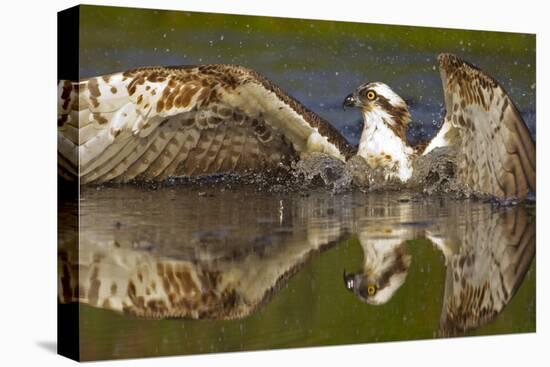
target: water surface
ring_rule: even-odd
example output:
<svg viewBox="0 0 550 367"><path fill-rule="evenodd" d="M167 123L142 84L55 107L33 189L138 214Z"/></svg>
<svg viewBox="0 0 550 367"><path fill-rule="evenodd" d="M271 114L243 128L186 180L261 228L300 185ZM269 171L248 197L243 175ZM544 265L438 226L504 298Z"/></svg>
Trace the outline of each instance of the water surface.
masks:
<svg viewBox="0 0 550 367"><path fill-rule="evenodd" d="M60 256L73 266L78 263L80 271L80 303L82 359L98 359L291 347L535 331L535 234L534 209L525 207L497 208L487 203L438 197L420 197L413 193L351 193L331 195L324 190L302 193L270 194L246 187L230 190L219 187L189 187L175 186L153 190L135 187L82 188L80 204L80 255L76 259L73 240L62 241ZM366 292L366 283L379 284L378 294L391 293L382 304L373 305ZM362 289L348 289L344 271L349 279L367 278ZM173 268L174 283L167 287L157 276L162 272L168 280ZM152 279L158 279L157 290L146 291L139 284L148 284ZM111 294L113 282L117 284L117 296L106 302L103 297ZM187 279L193 279L201 298L186 289L191 283ZM116 302L121 298L127 306L117 310ZM130 282L137 288L137 296L131 297ZM169 306L167 311L158 306L159 298ZM94 296L91 290L93 282L99 284ZM167 289L180 298L169 298ZM395 264L404 261L409 264L402 268ZM383 277L390 284L382 290Z"/></svg>

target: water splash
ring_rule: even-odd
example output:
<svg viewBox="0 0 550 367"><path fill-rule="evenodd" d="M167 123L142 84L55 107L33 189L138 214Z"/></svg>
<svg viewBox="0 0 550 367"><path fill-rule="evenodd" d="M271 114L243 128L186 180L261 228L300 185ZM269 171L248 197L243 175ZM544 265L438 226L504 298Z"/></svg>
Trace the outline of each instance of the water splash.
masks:
<svg viewBox="0 0 550 367"><path fill-rule="evenodd" d="M407 190L423 195L447 194L457 198L468 198L473 197L484 198L488 197L472 191L459 181L456 176L456 149L449 147L435 149L427 155L417 157L413 163L413 175L407 183L403 183L395 178L388 178L385 171L380 168L372 169L362 157L354 156L345 163L323 153L310 153L304 156L290 167L281 167L257 173L234 174L213 174L194 177L171 177L162 182L151 181L147 182L140 181L131 183L137 186L152 190L173 186L189 186L191 190L196 190L198 196L207 198L216 196L216 192L237 189L244 186L253 187L256 191L276 194L298 192L306 195L313 189L325 188L333 194L340 194L355 189L365 192ZM108 187L121 185L114 183L107 183L97 186L97 190ZM508 203L499 202L500 206Z"/></svg>
<svg viewBox="0 0 550 367"><path fill-rule="evenodd" d="M328 187L335 193L345 192L351 188L352 178L347 171L347 165L343 162L333 158L323 153L311 153L293 165L294 173L294 177L303 184L301 186L324 186Z"/></svg>

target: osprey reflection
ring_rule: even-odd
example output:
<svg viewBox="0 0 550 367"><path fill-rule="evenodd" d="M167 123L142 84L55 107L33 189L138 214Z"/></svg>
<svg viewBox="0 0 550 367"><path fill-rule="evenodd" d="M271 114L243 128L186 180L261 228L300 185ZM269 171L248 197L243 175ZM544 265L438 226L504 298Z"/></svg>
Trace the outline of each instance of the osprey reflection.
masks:
<svg viewBox="0 0 550 367"><path fill-rule="evenodd" d="M472 211L470 202L462 202L452 208L442 220L425 226L420 231L413 222L411 227L396 224L374 230L364 229L358 234L363 251L364 263L362 269L353 273L344 273L344 282L347 289L351 291L362 301L369 304L380 305L386 304L405 282L411 263L411 256L407 254L406 241L417 239L426 239L443 254L446 269L443 305L440 321L440 335L456 335L481 326L493 320L511 300L521 284L535 254L535 220L529 217L526 208L519 206L508 208L494 208L490 206L481 206ZM427 286L430 280L426 279Z"/></svg>
<svg viewBox="0 0 550 367"><path fill-rule="evenodd" d="M535 254L535 223L525 207L496 208L481 202L430 197L418 202L402 193L355 193L335 195L312 191L307 197L299 194L269 195L243 189L216 192L215 197L200 195L186 187L150 191L137 188L82 189L83 199L80 204L80 239L73 237L77 206L62 206L59 258L59 303L75 302L143 318L242 319L262 309L284 289L293 287L293 278L306 268L317 293L302 296L304 302L313 302L310 298L330 291L333 298L347 296L338 280L333 287L317 279L312 264L327 256L347 251L345 245L359 242L363 253L362 266L356 272L344 273L345 286L363 302L375 305L387 305L407 284L407 277L414 262L423 262L421 255L414 255L411 246L425 246L426 242L406 243L415 239L428 240L441 251L446 270L443 307L440 320L441 334L451 335L485 324L497 316L511 299L521 284ZM342 277L343 262L336 261L328 271L335 277ZM437 274L422 274L426 287L437 280Z"/></svg>

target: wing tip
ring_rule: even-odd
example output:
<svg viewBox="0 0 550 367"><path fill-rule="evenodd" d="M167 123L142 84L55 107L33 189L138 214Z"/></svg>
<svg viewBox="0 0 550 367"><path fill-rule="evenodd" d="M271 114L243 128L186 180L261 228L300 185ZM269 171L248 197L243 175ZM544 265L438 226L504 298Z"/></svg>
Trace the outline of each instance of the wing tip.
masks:
<svg viewBox="0 0 550 367"><path fill-rule="evenodd" d="M449 76L452 75L469 80L477 79L484 85L493 88L499 87L500 85L494 78L486 73L478 67L456 55L451 53L440 53L437 58L437 61L440 71Z"/></svg>
<svg viewBox="0 0 550 367"><path fill-rule="evenodd" d="M437 60L439 67L448 70L451 68L456 68L461 67L465 63L463 59L462 59L456 55L449 53L440 53L437 58Z"/></svg>
<svg viewBox="0 0 550 367"><path fill-rule="evenodd" d="M475 74L479 74L480 70L479 68L468 62L456 55L451 53L440 53L437 58L438 65L440 69L444 71L448 74L454 74L461 70L469 71L471 75Z"/></svg>

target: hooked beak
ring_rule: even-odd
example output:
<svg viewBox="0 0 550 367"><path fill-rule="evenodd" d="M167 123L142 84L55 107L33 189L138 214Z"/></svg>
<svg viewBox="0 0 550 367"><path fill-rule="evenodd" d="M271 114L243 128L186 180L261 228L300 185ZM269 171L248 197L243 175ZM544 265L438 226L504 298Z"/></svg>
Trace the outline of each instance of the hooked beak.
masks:
<svg viewBox="0 0 550 367"><path fill-rule="evenodd" d="M349 94L345 99L343 103L343 107L345 110L345 107L355 107L357 102L356 98L352 95L354 94Z"/></svg>
<svg viewBox="0 0 550 367"><path fill-rule="evenodd" d="M344 268L343 276L343 280L347 290L353 291L353 290L355 286L355 274L351 273L352 274L348 274Z"/></svg>

